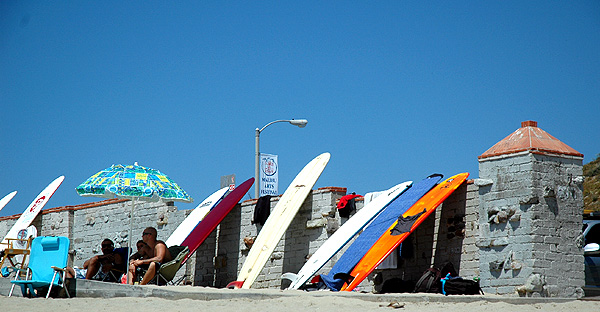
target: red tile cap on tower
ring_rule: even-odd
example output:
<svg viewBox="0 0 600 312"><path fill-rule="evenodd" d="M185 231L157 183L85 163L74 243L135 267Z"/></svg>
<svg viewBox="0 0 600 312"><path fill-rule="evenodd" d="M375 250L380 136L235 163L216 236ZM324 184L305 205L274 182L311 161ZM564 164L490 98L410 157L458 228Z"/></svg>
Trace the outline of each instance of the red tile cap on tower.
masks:
<svg viewBox="0 0 600 312"><path fill-rule="evenodd" d="M511 134L490 148L477 158L482 159L495 156L517 153L524 151L529 151L533 153L552 154L576 156L583 157L583 155L574 149L554 137L538 127L536 121L525 121L521 123L521 127Z"/></svg>

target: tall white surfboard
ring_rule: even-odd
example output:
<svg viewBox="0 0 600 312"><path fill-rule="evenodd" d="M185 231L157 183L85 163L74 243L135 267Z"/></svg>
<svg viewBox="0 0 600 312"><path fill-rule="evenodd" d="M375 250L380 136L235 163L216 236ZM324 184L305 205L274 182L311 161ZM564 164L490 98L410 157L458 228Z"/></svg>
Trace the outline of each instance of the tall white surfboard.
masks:
<svg viewBox="0 0 600 312"><path fill-rule="evenodd" d="M330 158L330 153L323 153L307 164L295 178L279 200L270 215L256 239L239 273L237 280L229 284L228 287L233 288L250 288L257 277L270 257L276 246L285 232L314 185L326 166Z"/></svg>
<svg viewBox="0 0 600 312"><path fill-rule="evenodd" d="M16 195L17 191L13 191L1 199L0 200L0 210L2 210L10 201Z"/></svg>
<svg viewBox="0 0 600 312"><path fill-rule="evenodd" d="M283 274L282 278L291 280L290 289L298 289L320 269L361 230L391 202L403 193L406 189L412 185L412 181L408 181L397 185L389 189L369 203L357 212L336 231L325 242L309 259L297 274L291 273L287 273Z"/></svg>
<svg viewBox="0 0 600 312"><path fill-rule="evenodd" d="M29 227L31 223L39 213L58 188L64 180L64 176L60 176L48 185L34 200L21 215L17 221L5 236L0 244L0 250L6 249L7 245L7 238L18 238L19 231L23 230Z"/></svg>
<svg viewBox="0 0 600 312"><path fill-rule="evenodd" d="M193 230L221 199L230 188L226 187L215 192L198 205L184 220L176 229L165 242L167 246L181 245L181 244Z"/></svg>

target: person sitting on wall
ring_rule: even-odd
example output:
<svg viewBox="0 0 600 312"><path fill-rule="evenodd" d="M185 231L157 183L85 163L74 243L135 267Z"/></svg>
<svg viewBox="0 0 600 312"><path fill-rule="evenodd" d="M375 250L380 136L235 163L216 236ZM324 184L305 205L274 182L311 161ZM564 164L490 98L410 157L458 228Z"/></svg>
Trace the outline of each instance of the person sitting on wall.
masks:
<svg viewBox="0 0 600 312"><path fill-rule="evenodd" d="M149 258L143 259L132 260L129 267L128 278L129 284L133 285L136 278L137 270L138 268L147 269L140 284L144 285L151 281L159 270L161 264L172 260L172 257L165 243L162 241L157 240L157 233L156 229L152 227L148 227L143 232L142 237L143 241L147 244L150 250Z"/></svg>
<svg viewBox="0 0 600 312"><path fill-rule="evenodd" d="M110 271L114 269L123 270L125 267L125 262L123 257L118 253L115 250L113 241L107 238L102 241L101 246L102 255L97 255L85 261L83 265L83 269L77 268L67 268L67 277L73 277L89 279L103 280Z"/></svg>

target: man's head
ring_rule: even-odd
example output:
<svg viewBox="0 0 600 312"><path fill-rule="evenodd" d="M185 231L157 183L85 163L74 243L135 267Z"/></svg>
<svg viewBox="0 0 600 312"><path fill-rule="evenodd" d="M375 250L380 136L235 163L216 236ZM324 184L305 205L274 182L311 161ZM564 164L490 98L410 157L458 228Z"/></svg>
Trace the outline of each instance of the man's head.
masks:
<svg viewBox="0 0 600 312"><path fill-rule="evenodd" d="M101 249L103 254L109 254L113 252L114 250L114 244L112 240L108 239L104 239L101 244Z"/></svg>
<svg viewBox="0 0 600 312"><path fill-rule="evenodd" d="M155 242L157 237L157 233L156 229L152 227L149 227L145 229L142 234L142 239L145 243L154 242Z"/></svg>

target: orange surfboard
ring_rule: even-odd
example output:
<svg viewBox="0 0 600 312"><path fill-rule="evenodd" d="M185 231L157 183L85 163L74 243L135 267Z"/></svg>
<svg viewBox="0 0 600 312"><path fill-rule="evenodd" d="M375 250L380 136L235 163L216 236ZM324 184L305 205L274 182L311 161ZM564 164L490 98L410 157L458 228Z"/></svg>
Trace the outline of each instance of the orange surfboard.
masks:
<svg viewBox="0 0 600 312"><path fill-rule="evenodd" d="M353 278L350 284L345 285L341 290L350 291L360 284L378 265L402 243L406 237L416 229L433 211L465 181L469 175L468 173L462 173L451 177L440 183L427 193L401 216L405 218L413 216L416 218L411 226L409 231L396 235L397 231L393 230L398 224L397 220L377 241L354 268L350 274Z"/></svg>

